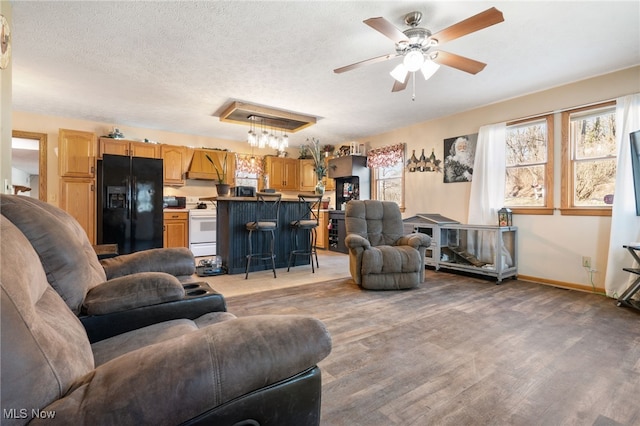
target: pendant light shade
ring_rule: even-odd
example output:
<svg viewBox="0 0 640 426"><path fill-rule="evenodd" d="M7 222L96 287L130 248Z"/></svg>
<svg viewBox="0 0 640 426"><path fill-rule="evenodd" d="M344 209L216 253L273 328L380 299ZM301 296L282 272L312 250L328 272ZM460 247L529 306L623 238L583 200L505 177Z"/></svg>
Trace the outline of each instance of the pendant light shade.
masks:
<svg viewBox="0 0 640 426"><path fill-rule="evenodd" d="M437 70L439 69L440 65L436 63L431 60L426 60L422 66L421 71L425 79L426 80L427 80L434 75Z"/></svg>
<svg viewBox="0 0 640 426"><path fill-rule="evenodd" d="M390 73L390 75L396 80L401 83L404 83L408 73L408 71L404 64L400 62Z"/></svg>

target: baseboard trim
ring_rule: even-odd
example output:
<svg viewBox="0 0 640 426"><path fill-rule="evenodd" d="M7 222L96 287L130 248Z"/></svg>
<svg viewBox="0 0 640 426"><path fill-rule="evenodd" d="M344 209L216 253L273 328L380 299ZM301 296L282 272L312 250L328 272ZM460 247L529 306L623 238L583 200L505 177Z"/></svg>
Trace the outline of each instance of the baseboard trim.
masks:
<svg viewBox="0 0 640 426"><path fill-rule="evenodd" d="M518 274L518 280L533 282L556 287L566 289L576 290L606 296L606 292L604 288L587 286L587 285L578 284L565 282L543 278L524 275Z"/></svg>

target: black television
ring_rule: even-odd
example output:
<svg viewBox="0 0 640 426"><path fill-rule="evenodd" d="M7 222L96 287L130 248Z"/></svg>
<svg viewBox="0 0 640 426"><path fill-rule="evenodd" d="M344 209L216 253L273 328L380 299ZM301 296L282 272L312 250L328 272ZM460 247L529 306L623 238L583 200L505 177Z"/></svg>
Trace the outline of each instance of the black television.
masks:
<svg viewBox="0 0 640 426"><path fill-rule="evenodd" d="M634 185L635 193L636 215L640 217L640 130L630 133L631 155L632 168Z"/></svg>

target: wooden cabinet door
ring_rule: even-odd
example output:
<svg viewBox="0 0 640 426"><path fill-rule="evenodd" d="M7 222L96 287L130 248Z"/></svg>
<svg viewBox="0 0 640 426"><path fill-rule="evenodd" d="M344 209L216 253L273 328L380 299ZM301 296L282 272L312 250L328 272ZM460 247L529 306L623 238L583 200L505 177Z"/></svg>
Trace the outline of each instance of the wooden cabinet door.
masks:
<svg viewBox="0 0 640 426"><path fill-rule="evenodd" d="M299 161L299 191L314 191L317 180L315 169L315 164L314 160L310 159L303 159Z"/></svg>
<svg viewBox="0 0 640 426"><path fill-rule="evenodd" d="M96 244L96 224L95 207L96 203L94 179L66 178L60 178L60 207L73 216L79 223L85 231L91 244Z"/></svg>
<svg viewBox="0 0 640 426"><path fill-rule="evenodd" d="M185 171L184 169L186 153L186 147L182 146L162 145L161 148L161 154L163 161L163 165L164 185L185 185Z"/></svg>
<svg viewBox="0 0 640 426"><path fill-rule="evenodd" d="M316 247L324 249L328 249L328 212L322 210L319 217L319 225L316 231Z"/></svg>
<svg viewBox="0 0 640 426"><path fill-rule="evenodd" d="M326 176L322 178L325 186L325 191L331 191L335 190L335 179L330 178ZM328 166L329 160L334 157L325 157L325 166L327 171L329 166L329 164Z"/></svg>
<svg viewBox="0 0 640 426"><path fill-rule="evenodd" d="M284 190L297 190L299 185L298 170L298 160L289 158L282 158L284 180L282 188Z"/></svg>
<svg viewBox="0 0 640 426"><path fill-rule="evenodd" d="M88 132L65 129L59 129L58 147L59 175L62 177L71 177L90 178L94 177L95 169L96 137L94 133Z"/></svg>
<svg viewBox="0 0 640 426"><path fill-rule="evenodd" d="M129 143L128 141L109 138L100 138L99 143L99 159L105 154L114 155L129 156Z"/></svg>
<svg viewBox="0 0 640 426"><path fill-rule="evenodd" d="M165 248L170 247L188 247L188 212L179 212L173 213L165 211L164 216L163 240Z"/></svg>
<svg viewBox="0 0 640 426"><path fill-rule="evenodd" d="M279 190L283 189L285 179L282 158L274 157L267 157L266 160L267 165L267 169L269 176L269 186L274 189Z"/></svg>
<svg viewBox="0 0 640 426"><path fill-rule="evenodd" d="M160 158L160 145L152 143L138 142L129 142L129 155L133 157L150 158L156 159Z"/></svg>

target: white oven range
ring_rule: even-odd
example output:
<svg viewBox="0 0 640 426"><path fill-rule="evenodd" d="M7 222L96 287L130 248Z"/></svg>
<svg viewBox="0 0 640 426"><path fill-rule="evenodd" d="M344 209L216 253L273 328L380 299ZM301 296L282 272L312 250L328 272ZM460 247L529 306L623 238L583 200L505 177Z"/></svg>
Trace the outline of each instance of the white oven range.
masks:
<svg viewBox="0 0 640 426"><path fill-rule="evenodd" d="M195 208L189 210L189 247L195 257L202 256L211 256L216 254L216 229L217 225L216 216L216 209L215 208L199 209Z"/></svg>

